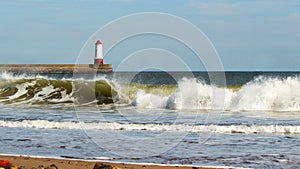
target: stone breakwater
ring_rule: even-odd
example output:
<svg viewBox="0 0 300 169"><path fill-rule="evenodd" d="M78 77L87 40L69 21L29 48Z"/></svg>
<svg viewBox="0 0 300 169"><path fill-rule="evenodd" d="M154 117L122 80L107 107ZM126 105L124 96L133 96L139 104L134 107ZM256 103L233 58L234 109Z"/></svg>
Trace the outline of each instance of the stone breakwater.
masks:
<svg viewBox="0 0 300 169"><path fill-rule="evenodd" d="M24 73L75 73L105 73L112 72L112 65L110 64L95 65L93 64L0 64L0 72Z"/></svg>

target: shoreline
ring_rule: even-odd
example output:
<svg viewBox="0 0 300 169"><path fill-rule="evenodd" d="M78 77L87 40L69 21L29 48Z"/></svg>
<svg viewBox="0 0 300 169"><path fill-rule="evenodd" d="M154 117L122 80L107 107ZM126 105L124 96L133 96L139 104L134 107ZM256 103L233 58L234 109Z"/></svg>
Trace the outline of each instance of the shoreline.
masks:
<svg viewBox="0 0 300 169"><path fill-rule="evenodd" d="M142 163L131 163L115 162L100 160L90 160L65 158L47 157L42 157L22 155L16 155L0 154L0 160L9 160L13 164L17 166L22 166L26 169L30 169L33 167L38 167L39 165L48 166L54 164L60 169L76 168L77 169L95 169L103 167L121 169L218 169L223 168L232 169L236 167L214 166L200 166L172 164L169 165L165 164Z"/></svg>

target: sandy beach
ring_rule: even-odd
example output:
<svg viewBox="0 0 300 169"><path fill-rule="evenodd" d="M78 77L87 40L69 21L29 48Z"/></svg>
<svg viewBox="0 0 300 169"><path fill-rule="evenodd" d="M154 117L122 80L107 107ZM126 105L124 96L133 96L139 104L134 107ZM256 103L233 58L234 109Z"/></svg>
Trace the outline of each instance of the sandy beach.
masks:
<svg viewBox="0 0 300 169"><path fill-rule="evenodd" d="M0 155L0 160L8 160L12 164L19 167L22 166L26 169L30 169L34 167L39 168L37 167L43 165L45 168L53 164L59 168L60 169L203 169L228 168L232 168L230 167L201 167L193 166L175 165L171 165L149 164L135 164L123 163L111 162L107 162L88 160L72 159L56 158L38 157L10 155Z"/></svg>

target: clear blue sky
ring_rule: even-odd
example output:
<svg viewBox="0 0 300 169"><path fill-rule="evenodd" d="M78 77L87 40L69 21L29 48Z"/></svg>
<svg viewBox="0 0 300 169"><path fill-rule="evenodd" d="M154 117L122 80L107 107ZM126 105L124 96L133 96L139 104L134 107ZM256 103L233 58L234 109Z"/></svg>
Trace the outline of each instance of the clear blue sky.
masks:
<svg viewBox="0 0 300 169"><path fill-rule="evenodd" d="M226 70L289 70L300 71L300 0L216 0L167 0L163 1L159 0L46 0L1 0L0 5L0 55L1 63L75 63L78 55L81 48L89 37L102 26L117 18L134 13L141 12L162 12L172 14L183 18L191 22L203 31L213 43L219 54L225 69ZM111 63L117 62L114 58L106 58ZM197 65L192 68L197 70Z"/></svg>

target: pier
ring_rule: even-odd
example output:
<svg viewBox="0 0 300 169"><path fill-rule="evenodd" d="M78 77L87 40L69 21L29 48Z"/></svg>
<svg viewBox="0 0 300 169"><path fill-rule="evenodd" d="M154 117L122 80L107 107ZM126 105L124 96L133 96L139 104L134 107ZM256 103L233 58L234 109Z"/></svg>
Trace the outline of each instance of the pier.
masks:
<svg viewBox="0 0 300 169"><path fill-rule="evenodd" d="M95 64L0 64L0 72L22 73L46 74L55 73L59 74L60 73L68 74L69 73L90 73L107 73L112 72L112 65L110 64L99 64L101 65Z"/></svg>
<svg viewBox="0 0 300 169"><path fill-rule="evenodd" d="M0 72L22 73L37 74L65 74L78 73L82 74L101 73L107 73L112 72L112 65L110 64L104 64L102 43L99 39L95 44L95 51L94 64L0 64Z"/></svg>

